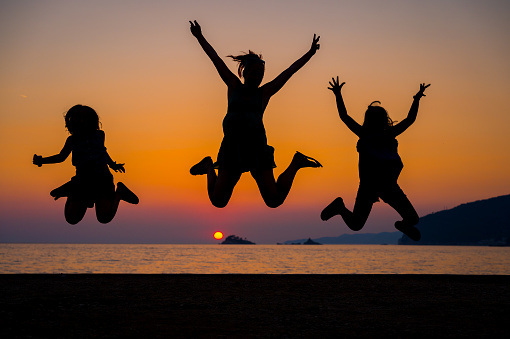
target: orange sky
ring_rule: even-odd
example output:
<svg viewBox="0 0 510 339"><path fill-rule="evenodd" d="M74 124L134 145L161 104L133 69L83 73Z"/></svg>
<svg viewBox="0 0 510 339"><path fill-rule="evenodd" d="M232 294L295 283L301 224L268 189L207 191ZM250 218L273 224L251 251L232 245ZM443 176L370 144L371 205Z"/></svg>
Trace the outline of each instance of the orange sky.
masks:
<svg viewBox="0 0 510 339"><path fill-rule="evenodd" d="M397 140L405 166L399 182L421 215L471 201L510 193L510 114L507 97L510 92L509 4L505 1L468 2L464 1L302 1L223 1L90 1L86 2L48 1L27 2L3 1L0 5L0 142L3 153L0 165L0 241L59 242L215 242L211 234L217 230L246 237L260 244L309 237L334 236L350 232L339 217L326 223L319 220L320 210L338 195L352 208L358 184L356 138L339 120L333 94L326 88L331 77L338 74L345 83L343 93L348 111L359 123L368 104L379 99L395 121L404 119L421 82L432 83L421 103L417 122ZM204 177L190 177L188 168L206 155L216 156L222 136L221 122L226 111L226 88L189 30L188 20L199 20L205 36L221 56L251 49L264 55L268 82L308 50L314 33L321 35L321 50L271 100L264 117L269 144L275 147L276 176L285 169L297 149L320 160L324 169L302 169L284 206L272 211L264 205L253 179L245 173L226 209L216 209L208 202ZM106 226L98 224L92 210L78 226L68 226L63 217L64 200L53 202L48 192L68 180L75 173L69 158L64 164L36 167L30 163L33 153L48 156L59 152L67 136L62 114L77 103L92 106L101 117L108 150L113 159L126 164L126 174L115 174L115 181L123 181L141 197L140 206L121 205L115 221ZM377 204L363 232L392 231L397 214L384 204ZM235 64L225 58L227 65L235 72Z"/></svg>

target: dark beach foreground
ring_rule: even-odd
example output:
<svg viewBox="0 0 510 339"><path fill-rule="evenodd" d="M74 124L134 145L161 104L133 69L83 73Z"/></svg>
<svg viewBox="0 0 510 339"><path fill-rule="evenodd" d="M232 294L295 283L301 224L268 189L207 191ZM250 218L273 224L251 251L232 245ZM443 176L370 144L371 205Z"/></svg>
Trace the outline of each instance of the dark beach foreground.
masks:
<svg viewBox="0 0 510 339"><path fill-rule="evenodd" d="M407 275L0 275L0 337L5 338L157 338L312 338L335 337L491 337L508 335L510 308L510 276Z"/></svg>

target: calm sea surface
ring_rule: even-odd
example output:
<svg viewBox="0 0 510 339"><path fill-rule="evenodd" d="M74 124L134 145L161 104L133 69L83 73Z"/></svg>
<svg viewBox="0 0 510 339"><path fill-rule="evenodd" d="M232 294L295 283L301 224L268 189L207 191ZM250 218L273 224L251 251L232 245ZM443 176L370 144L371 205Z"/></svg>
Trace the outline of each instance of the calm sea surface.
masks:
<svg viewBox="0 0 510 339"><path fill-rule="evenodd" d="M223 245L114 245L92 244L0 244L0 273L96 273L209 274L239 273L244 274L457 274L480 275L510 275L510 247L422 246L372 245Z"/></svg>

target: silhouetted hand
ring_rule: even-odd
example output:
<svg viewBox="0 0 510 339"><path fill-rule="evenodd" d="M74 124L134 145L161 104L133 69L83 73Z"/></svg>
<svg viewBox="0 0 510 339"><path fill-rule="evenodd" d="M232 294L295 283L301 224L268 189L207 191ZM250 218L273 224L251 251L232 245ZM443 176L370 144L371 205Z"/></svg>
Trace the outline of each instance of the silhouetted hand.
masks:
<svg viewBox="0 0 510 339"><path fill-rule="evenodd" d="M346 82L341 82L343 83L339 84L339 78L337 75L336 81L333 77L332 80L333 82L330 81L329 83L331 87L328 87L328 89L332 90L335 95L340 95L341 89L345 83Z"/></svg>
<svg viewBox="0 0 510 339"><path fill-rule="evenodd" d="M425 85L425 83L421 83L423 84L420 84L420 88L419 92L412 98L419 99L424 96L427 96L424 93L425 89L429 87L430 85L431 84Z"/></svg>
<svg viewBox="0 0 510 339"><path fill-rule="evenodd" d="M190 21L190 29L193 36L197 37L202 36L201 28L197 21L195 19L194 22Z"/></svg>
<svg viewBox="0 0 510 339"><path fill-rule="evenodd" d="M41 156L34 154L33 159L33 164L37 165L39 167L43 166L42 165L42 156Z"/></svg>
<svg viewBox="0 0 510 339"><path fill-rule="evenodd" d="M310 50L314 55L316 51L320 49L320 44L317 42L319 42L320 36L316 36L316 34L314 34L313 41Z"/></svg>
<svg viewBox="0 0 510 339"><path fill-rule="evenodd" d="M113 164L109 165L110 168L116 172L120 171L121 173L125 173L124 165L126 164L117 164L115 161Z"/></svg>

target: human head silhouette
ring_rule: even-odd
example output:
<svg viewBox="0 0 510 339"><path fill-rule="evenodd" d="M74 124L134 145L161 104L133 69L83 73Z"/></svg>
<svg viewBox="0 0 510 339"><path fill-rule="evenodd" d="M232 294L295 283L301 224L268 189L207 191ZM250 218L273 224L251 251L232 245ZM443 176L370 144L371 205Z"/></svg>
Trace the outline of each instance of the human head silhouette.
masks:
<svg viewBox="0 0 510 339"><path fill-rule="evenodd" d="M67 129L71 135L79 134L88 134L98 130L100 130L100 126L99 117L95 110L88 106L79 105L75 105L66 112L65 117L65 125Z"/></svg>
<svg viewBox="0 0 510 339"><path fill-rule="evenodd" d="M375 103L380 104L380 101L373 101L368 107L365 113L364 123L363 124L363 128L370 131L381 131L386 129L389 127L393 126L393 122L384 108L380 106L374 106Z"/></svg>
<svg viewBox="0 0 510 339"><path fill-rule="evenodd" d="M264 75L265 69L265 62L262 58L262 56L257 54L250 50L249 52L244 54L238 55L237 56L229 55L233 60L239 63L238 70L238 74L240 78L244 78L244 83L251 86L258 87L261 83Z"/></svg>

